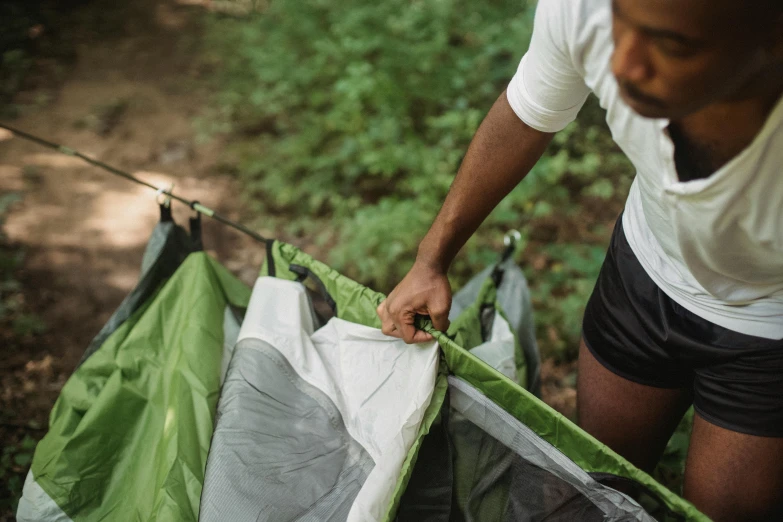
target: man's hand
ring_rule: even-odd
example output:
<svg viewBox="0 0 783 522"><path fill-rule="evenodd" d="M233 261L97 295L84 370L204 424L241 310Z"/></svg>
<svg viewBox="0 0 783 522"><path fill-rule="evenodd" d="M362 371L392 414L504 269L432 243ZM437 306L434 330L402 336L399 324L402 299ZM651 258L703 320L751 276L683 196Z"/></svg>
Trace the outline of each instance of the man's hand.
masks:
<svg viewBox="0 0 783 522"><path fill-rule="evenodd" d="M429 315L436 329L445 332L449 325L448 315L451 305L451 289L446 273L417 261L405 277L384 301L377 307L377 312L382 322L382 330L384 334L403 339L407 343L420 343L430 341L433 337L429 333L415 329L414 320L416 315Z"/></svg>

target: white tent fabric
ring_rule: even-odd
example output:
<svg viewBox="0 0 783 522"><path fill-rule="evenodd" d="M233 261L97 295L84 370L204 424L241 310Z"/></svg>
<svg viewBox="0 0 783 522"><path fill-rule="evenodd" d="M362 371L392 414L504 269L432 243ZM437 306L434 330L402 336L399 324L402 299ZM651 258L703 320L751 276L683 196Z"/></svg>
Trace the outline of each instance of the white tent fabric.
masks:
<svg viewBox="0 0 783 522"><path fill-rule="evenodd" d="M23 490L23 495L19 502L17 510L17 522L36 522L40 521L55 522L73 522L40 486L34 479L31 470L26 478Z"/></svg>
<svg viewBox="0 0 783 522"><path fill-rule="evenodd" d="M515 361L515 340L514 335L508 322L498 313L493 321L490 339L486 342L481 344L470 350L471 353L514 381L517 381L517 373Z"/></svg>
<svg viewBox="0 0 783 522"><path fill-rule="evenodd" d="M257 280L228 370L218 409L218 419L208 460L201 506L201 520L276 520L290 518L320 520L339 519L364 522L381 519L389 505L406 455L414 442L424 414L433 394L439 360L436 342L408 346L401 340L385 336L381 331L334 318L316 332L307 294L302 284L263 276Z"/></svg>

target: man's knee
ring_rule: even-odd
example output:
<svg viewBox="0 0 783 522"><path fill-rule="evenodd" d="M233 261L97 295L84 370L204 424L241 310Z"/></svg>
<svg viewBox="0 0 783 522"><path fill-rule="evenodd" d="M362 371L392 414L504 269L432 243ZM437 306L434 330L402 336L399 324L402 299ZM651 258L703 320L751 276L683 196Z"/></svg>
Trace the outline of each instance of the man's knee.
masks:
<svg viewBox="0 0 783 522"><path fill-rule="evenodd" d="M701 511L716 521L754 521L783 520L783 439L748 435L728 430L709 423L697 413L694 417L694 427L686 467L684 496Z"/></svg>

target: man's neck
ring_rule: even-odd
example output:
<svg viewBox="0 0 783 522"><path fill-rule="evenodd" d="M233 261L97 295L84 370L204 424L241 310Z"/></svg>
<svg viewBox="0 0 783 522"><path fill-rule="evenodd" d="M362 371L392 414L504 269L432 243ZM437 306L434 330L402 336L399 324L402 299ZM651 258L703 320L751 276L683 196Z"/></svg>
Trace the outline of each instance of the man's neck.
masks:
<svg viewBox="0 0 783 522"><path fill-rule="evenodd" d="M708 176L720 168L750 145L764 126L771 113L783 95L783 81L778 80L757 91L746 90L746 95L733 100L712 104L698 111L671 123L670 132L680 159L684 156L698 158L698 166L692 166L694 171L685 176L691 178Z"/></svg>

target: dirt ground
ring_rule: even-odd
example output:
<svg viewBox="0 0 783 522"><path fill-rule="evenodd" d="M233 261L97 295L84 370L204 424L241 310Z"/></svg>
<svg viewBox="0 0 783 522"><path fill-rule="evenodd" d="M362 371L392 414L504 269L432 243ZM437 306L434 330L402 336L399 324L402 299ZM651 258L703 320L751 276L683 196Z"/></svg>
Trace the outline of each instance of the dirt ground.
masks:
<svg viewBox="0 0 783 522"><path fill-rule="evenodd" d="M26 435L36 440L44 434L51 405L90 341L135 283L144 246L159 214L154 192L89 166L78 160L50 151L0 130L0 193L18 192L23 199L12 207L4 227L10 244L26 251L20 275L26 308L42 319L47 331L0 351L0 439L6 444L18 444ZM199 201L233 219L245 219L239 198L241 187L228 175L217 174L223 142L219 139L201 143L192 123L201 113L209 95L206 79L209 72L199 65L198 24L201 8L193 1L147 0L135 2L120 32L109 37L84 37L76 46L76 59L57 86L45 85L47 100L41 103L42 86L18 94L21 116L7 124L65 145L129 171L160 187L175 183L174 192ZM253 281L263 258L263 246L221 225L205 220L204 247L248 283ZM558 367L546 361L542 370L545 399L567 415L574 416L573 367ZM175 205L175 220L185 223L192 211ZM22 477L26 471L25 460L11 469ZM0 520L13 516L0 510Z"/></svg>

